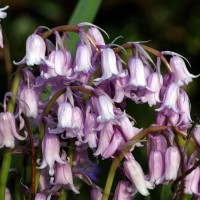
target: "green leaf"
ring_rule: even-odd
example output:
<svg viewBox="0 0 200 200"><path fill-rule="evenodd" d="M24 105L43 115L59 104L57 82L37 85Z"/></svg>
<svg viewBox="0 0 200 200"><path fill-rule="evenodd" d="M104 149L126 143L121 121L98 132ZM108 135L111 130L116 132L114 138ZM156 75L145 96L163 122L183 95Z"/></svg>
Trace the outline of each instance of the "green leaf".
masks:
<svg viewBox="0 0 200 200"><path fill-rule="evenodd" d="M70 25L75 25L81 22L88 22L92 23L94 21L94 17L95 18L99 8L102 1L103 0L79 0L76 6L68 23ZM66 44L68 45L67 47L74 55L76 44L78 42L79 38L78 34L71 33L73 34L69 34L71 43Z"/></svg>

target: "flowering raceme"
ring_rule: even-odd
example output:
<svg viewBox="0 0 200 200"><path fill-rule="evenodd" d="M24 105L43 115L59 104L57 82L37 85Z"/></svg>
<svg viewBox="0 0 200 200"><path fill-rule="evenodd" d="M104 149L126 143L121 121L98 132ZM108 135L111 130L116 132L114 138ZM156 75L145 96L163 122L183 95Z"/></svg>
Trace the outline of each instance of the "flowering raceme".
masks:
<svg viewBox="0 0 200 200"><path fill-rule="evenodd" d="M16 74L15 89L5 96L4 105L4 112L0 112L0 148L12 148L12 157L17 153L27 154L22 158L27 165L22 168L26 173L31 159L31 178L19 177L33 199L55 199L67 192L75 198L83 192L83 184L87 184L91 192L88 196L92 199L108 199L110 194L114 200L133 199L136 194L147 196L159 185L173 184L172 194L177 197L188 193L195 197L200 195L199 180L200 169L198 164L199 160L196 152L199 151L200 135L199 126L191 117L191 106L189 98L183 87L197 77L188 72L184 59L178 54L173 53L159 52L139 42L129 42L124 45L106 44L100 28L88 22L84 22L74 26L68 26L56 27L52 30L48 29L44 31L39 27L26 39L26 53L22 61L13 63L18 67ZM147 127L139 127L126 106L126 102L137 104L138 109L131 112L139 112L140 104L147 104L157 114L149 117L155 122ZM75 49L72 53L65 45L65 41L71 42L68 31L78 35L79 40L75 45ZM118 183L111 194L110 190L117 168L118 178ZM127 54L127 62L122 59L121 52L131 48L132 54ZM188 155L188 146L191 141L195 150L191 156ZM112 161L109 173L102 162ZM6 17L5 8L0 9L0 20ZM135 154L147 149L147 155L139 156ZM156 65L150 57L149 51L158 60ZM105 190L101 188L104 181L102 177L107 179ZM0 26L0 46L3 46ZM170 55L169 61L165 58L165 54ZM9 188L11 194L15 189ZM168 70L160 70L164 66ZM141 110L145 120L145 112ZM142 165L139 157L143 157ZM148 167L143 167L144 162ZM84 26L88 27L87 32Z"/></svg>

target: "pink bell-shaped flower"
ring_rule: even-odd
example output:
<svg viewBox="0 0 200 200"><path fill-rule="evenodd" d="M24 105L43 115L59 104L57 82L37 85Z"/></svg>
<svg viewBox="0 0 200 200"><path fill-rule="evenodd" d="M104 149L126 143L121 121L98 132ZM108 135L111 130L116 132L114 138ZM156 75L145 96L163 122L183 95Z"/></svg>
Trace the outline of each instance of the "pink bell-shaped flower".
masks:
<svg viewBox="0 0 200 200"><path fill-rule="evenodd" d="M12 113L8 112L1 112L0 115L0 147L6 146L4 147L14 148L15 144L15 138L17 138L19 140L25 140L27 135L24 137L20 136L17 132L15 121L14 115Z"/></svg>
<svg viewBox="0 0 200 200"><path fill-rule="evenodd" d="M196 78L200 75L196 75L196 76L192 74L188 73L190 72L188 71L184 61L180 56L173 56L172 58L171 56L170 62L170 66L172 69L172 77L173 81L178 83L179 86L182 86L187 84L192 81L192 78Z"/></svg>
<svg viewBox="0 0 200 200"><path fill-rule="evenodd" d="M46 134L43 139L42 142L42 151L43 159L39 167L37 168L41 169L45 168L48 164L49 168L49 173L51 176L54 175L54 168L55 162L57 162L61 164L65 164L65 161L63 160L62 159L59 154L60 154L60 142L57 136L58 135L50 134Z"/></svg>
<svg viewBox="0 0 200 200"><path fill-rule="evenodd" d="M74 71L77 72L82 72L87 73L92 70L91 57L91 53L87 45L83 44L79 44L76 51L75 64Z"/></svg>
<svg viewBox="0 0 200 200"><path fill-rule="evenodd" d="M14 64L19 65L19 64L23 64L25 63L30 66L37 65L41 64L43 59L45 59L46 47L45 41L43 39L40 35L34 33L28 37L26 43L26 54L24 58L19 62L15 62L14 60Z"/></svg>
<svg viewBox="0 0 200 200"><path fill-rule="evenodd" d="M152 189L154 188L154 184L146 180L144 173L141 167L138 162L134 159L132 155L130 155L128 159L126 161L125 160L123 165L124 167L124 172L127 177L131 182L137 189L142 195L147 196L149 195L148 189Z"/></svg>
<svg viewBox="0 0 200 200"><path fill-rule="evenodd" d="M26 117L30 117L37 118L38 112L38 97L34 89L33 88L29 88L25 87L26 88L23 88L20 94L20 99L23 101L19 101L19 110L20 114L22 112L28 116Z"/></svg>

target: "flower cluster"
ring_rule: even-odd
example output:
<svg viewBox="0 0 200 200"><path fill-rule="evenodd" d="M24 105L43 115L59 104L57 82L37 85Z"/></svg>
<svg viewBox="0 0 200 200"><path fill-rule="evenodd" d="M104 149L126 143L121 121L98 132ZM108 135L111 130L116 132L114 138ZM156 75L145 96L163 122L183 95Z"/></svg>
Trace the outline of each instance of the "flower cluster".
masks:
<svg viewBox="0 0 200 200"><path fill-rule="evenodd" d="M23 64L20 70L21 79L19 85L17 96L17 105L14 114L6 110L6 99L4 105L4 112L0 113L0 143L1 147L17 148L18 144L14 139L23 140L27 138L19 135L18 131L26 131L26 124L22 114L28 118L32 127L36 127L40 133L39 137L41 141L34 137L37 149L42 151L42 158L38 157L37 168L41 170L39 188L35 199L45 199L60 192L60 189L70 190L75 194L79 194L79 186L74 183L79 178L91 186L91 199L102 199L102 191L97 185L96 178L99 168L94 159L113 159L122 153L126 159L123 161L121 179L116 188L114 195L114 200L127 199L132 199L133 195L137 192L145 196L149 195L149 191L159 184L165 184L175 181L179 175L185 176L185 184L184 193L198 196L200 192L198 187L200 170L199 165L186 175L187 171L195 165L196 151L189 157L185 154L187 149L183 147L177 142L178 134L187 138L187 132L194 126L190 114L190 104L189 97L182 87L198 77L189 73L183 57L173 52L157 52L138 42L131 42L121 46L113 44L106 44L100 28L90 23L82 23L69 29L66 25L66 31L59 32L59 27L44 32L39 28L26 39L26 56L19 62L14 61L15 66ZM143 128L135 126L135 120L126 113L126 102L127 98L137 104L147 104L154 109L157 115L155 124L150 125L151 129L161 127L159 132L146 134L146 142L132 140L143 133ZM147 149L148 162L149 170L145 176L142 167L135 158L135 147ZM68 38L67 31L76 32L79 36L79 40L75 47L75 55L64 45ZM127 63L122 59L120 53L129 47L133 52ZM200 142L198 125L195 129L193 141ZM156 65L149 55L148 51L154 54L157 60ZM55 38L54 43L47 38L52 34ZM165 55L171 55L169 62L165 59ZM181 160L184 164L182 172L180 166ZM92 153L93 159L89 158L89 152ZM165 65L167 70L161 70ZM1 12L0 17L4 18Z"/></svg>

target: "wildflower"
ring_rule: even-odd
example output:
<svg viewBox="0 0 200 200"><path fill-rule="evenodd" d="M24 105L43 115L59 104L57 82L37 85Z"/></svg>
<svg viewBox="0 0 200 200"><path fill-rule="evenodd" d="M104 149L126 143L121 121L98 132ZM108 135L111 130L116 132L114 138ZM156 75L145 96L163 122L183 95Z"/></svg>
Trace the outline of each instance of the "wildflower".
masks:
<svg viewBox="0 0 200 200"><path fill-rule="evenodd" d="M178 109L177 105L179 94L179 87L177 83L173 82L171 82L168 86L165 92L163 101L162 102L162 106L161 104L160 108L156 109L156 111L161 111L165 109L172 109L174 112L179 113L179 109Z"/></svg>
<svg viewBox="0 0 200 200"><path fill-rule="evenodd" d="M164 165L162 155L163 154L159 151L157 150L153 151L155 150L151 151L149 158L149 167L150 177L149 181L153 183L159 184L159 180L162 176L164 172Z"/></svg>
<svg viewBox="0 0 200 200"><path fill-rule="evenodd" d="M91 57L91 53L87 46L88 45L82 44L80 45L78 45L76 52L75 64L74 71L77 72L82 72L87 73L92 70Z"/></svg>
<svg viewBox="0 0 200 200"><path fill-rule="evenodd" d="M20 111L19 111L20 113L23 112L29 117L37 118L38 112L38 97L36 93L33 88L29 88L25 87L26 88L23 88L20 94L20 99L23 100L19 102L19 107Z"/></svg>
<svg viewBox="0 0 200 200"><path fill-rule="evenodd" d="M54 71L56 75L54 76L60 75L62 76L67 75L68 71L72 64L72 57L70 52L65 50L53 50L50 54L48 58L43 60L48 67L48 68L52 68L48 70L50 71L48 72ZM49 76L52 74L47 72L46 75L47 77L47 73Z"/></svg>
<svg viewBox="0 0 200 200"><path fill-rule="evenodd" d="M131 200L133 197L134 191L134 187L132 186L131 185L128 181L119 181L115 190L114 199L115 200Z"/></svg>
<svg viewBox="0 0 200 200"><path fill-rule="evenodd" d="M55 172L55 182L53 177L51 180L51 184L53 184L54 185L52 189L53 191L58 190L62 187L66 189L69 189L73 191L74 193L79 194L79 192L75 186L74 187L72 173L69 163L66 159L66 157L64 153L62 156L62 160L65 160L64 164L62 163L56 163Z"/></svg>
<svg viewBox="0 0 200 200"><path fill-rule="evenodd" d="M49 174L52 176L54 173L54 168L55 162L62 163L60 164L65 164L65 163L64 159L63 161L59 154L60 152L60 142L57 136L58 135L46 134L43 139L42 142L42 151L43 159L39 167L37 168L41 169L45 168L48 164L49 168ZM38 161L39 163L39 160Z"/></svg>
<svg viewBox="0 0 200 200"><path fill-rule="evenodd" d="M9 6L4 6L6 7L0 8L0 20L6 18L7 14L8 13L4 12L5 10L9 8Z"/></svg>
<svg viewBox="0 0 200 200"><path fill-rule="evenodd" d="M192 74L188 73L190 72L188 71L184 61L180 56L173 56L172 58L171 56L170 62L170 66L172 69L172 79L173 81L178 83L179 86L182 86L187 84L192 81L192 78L196 78L200 75L196 75L196 76Z"/></svg>
<svg viewBox="0 0 200 200"><path fill-rule="evenodd" d="M177 174L178 176L178 171L180 164L180 160L181 160L179 151L177 147L175 146L170 146L172 147L168 147L168 148L165 155L165 179L168 180L176 180Z"/></svg>
<svg viewBox="0 0 200 200"><path fill-rule="evenodd" d="M160 92L163 82L163 80L162 75L155 72L153 73L151 73L148 78L147 82L147 86L146 90L147 89L144 97L142 97L142 101L146 102L146 100L151 108L152 105L156 105L159 101L160 103Z"/></svg>
<svg viewBox="0 0 200 200"><path fill-rule="evenodd" d="M109 79L114 75L118 77L125 77L126 75L126 71L119 72L118 68L117 67L117 59L113 49L109 48L106 48L102 50L101 57L102 76L103 77L97 78L94 81L95 86L96 85L104 81Z"/></svg>
<svg viewBox="0 0 200 200"><path fill-rule="evenodd" d="M23 64L25 63L30 66L37 65L41 64L43 62L41 61L45 59L46 46L44 41L42 37L34 33L35 34L30 35L27 39L26 44L26 54L24 58L19 62L15 62L14 60L14 64L19 65L19 64Z"/></svg>
<svg viewBox="0 0 200 200"><path fill-rule="evenodd" d="M145 68L143 63L141 59L135 56L132 56L129 60L128 65L130 72L130 78L128 84L128 86L132 86L134 88L132 89L137 89L139 87L146 87L147 85L145 72Z"/></svg>
<svg viewBox="0 0 200 200"><path fill-rule="evenodd" d="M121 132L117 129L115 129L114 132L112 139L110 143L102 155L103 158L105 159L110 157L118 150L120 146L125 143L125 141L124 137L123 137Z"/></svg>
<svg viewBox="0 0 200 200"><path fill-rule="evenodd" d="M4 8L0 8L0 22L2 18L3 19L6 18L7 14L7 13L3 11L5 10L10 6L5 6ZM0 47L3 48L4 46L3 41L3 37L2 28L0 24Z"/></svg>
<svg viewBox="0 0 200 200"><path fill-rule="evenodd" d="M99 191L101 190L97 188L93 188L90 192L91 200L101 200L103 195L101 191Z"/></svg>
<svg viewBox="0 0 200 200"><path fill-rule="evenodd" d="M103 37L100 31L95 27L90 27L87 32L89 35L94 41L96 45L105 45L105 42Z"/></svg>
<svg viewBox="0 0 200 200"><path fill-rule="evenodd" d="M0 115L0 147L4 147L3 146L7 147L14 148L15 144L15 138L17 138L19 140L25 140L27 136L26 134L25 137L20 136L17 132L15 121L14 115L12 113L8 112L1 112Z"/></svg>
<svg viewBox="0 0 200 200"><path fill-rule="evenodd" d="M138 162L132 157L134 156L130 156L131 157L126 160L123 165L124 167L124 172L127 177L131 182L137 189L142 195L147 196L149 195L149 193L147 189L152 189L154 188L154 184L148 181L147 181L145 177L142 169Z"/></svg>

